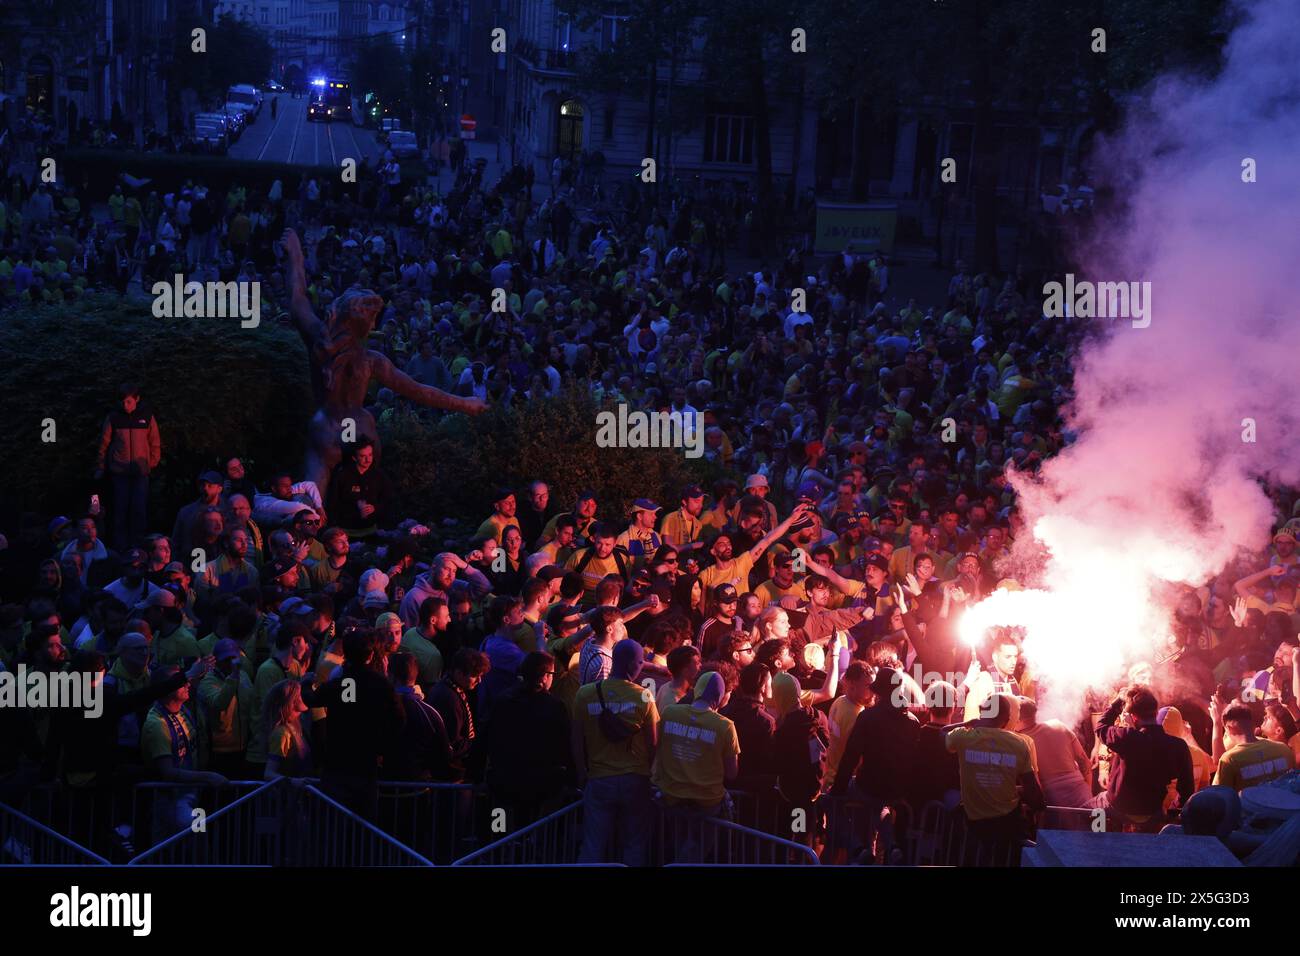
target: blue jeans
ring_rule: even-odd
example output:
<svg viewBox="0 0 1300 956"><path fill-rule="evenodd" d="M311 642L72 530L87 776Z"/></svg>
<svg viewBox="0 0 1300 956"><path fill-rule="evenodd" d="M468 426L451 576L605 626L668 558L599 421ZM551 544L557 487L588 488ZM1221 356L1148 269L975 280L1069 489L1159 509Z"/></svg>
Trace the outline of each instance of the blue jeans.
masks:
<svg viewBox="0 0 1300 956"><path fill-rule="evenodd" d="M644 866L648 864L648 840L653 822L653 809L649 777L638 774L625 774L615 776L589 779L584 790L584 835L578 863L618 862L612 858L615 841L621 850L622 862L628 866Z"/></svg>
<svg viewBox="0 0 1300 956"><path fill-rule="evenodd" d="M146 532L149 482L149 475L116 474L112 474L114 520L114 547L120 550L140 546L140 540Z"/></svg>

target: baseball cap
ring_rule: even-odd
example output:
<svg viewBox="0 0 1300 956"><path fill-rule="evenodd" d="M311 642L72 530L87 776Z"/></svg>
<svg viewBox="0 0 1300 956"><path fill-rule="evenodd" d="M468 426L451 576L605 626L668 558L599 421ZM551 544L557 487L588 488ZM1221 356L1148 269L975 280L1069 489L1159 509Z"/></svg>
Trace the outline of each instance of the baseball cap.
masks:
<svg viewBox="0 0 1300 956"><path fill-rule="evenodd" d="M736 588L731 583L722 583L717 585L713 589L713 598L716 603L726 603L738 600L738 593Z"/></svg>
<svg viewBox="0 0 1300 956"><path fill-rule="evenodd" d="M594 501L598 499L595 492L591 490L585 490L580 492L577 498L578 502L588 501L589 500Z"/></svg>
<svg viewBox="0 0 1300 956"><path fill-rule="evenodd" d="M562 578L566 571L558 565L551 564L541 567L537 573L537 578L545 582L549 582L558 578Z"/></svg>
<svg viewBox="0 0 1300 956"><path fill-rule="evenodd" d="M177 606L176 594L165 588L159 588L149 593L142 601L135 605L135 610L142 610L151 607L173 608Z"/></svg>
<svg viewBox="0 0 1300 956"><path fill-rule="evenodd" d="M806 481L799 486L798 493L798 498L816 501L819 496L820 487L815 481Z"/></svg>
<svg viewBox="0 0 1300 956"><path fill-rule="evenodd" d="M550 609L547 615L547 623L554 631L566 626L580 626L584 620L581 610L573 605L560 604Z"/></svg>
<svg viewBox="0 0 1300 956"><path fill-rule="evenodd" d="M746 490L756 487L769 487L768 479L763 474L752 474L747 479L745 485Z"/></svg>
<svg viewBox="0 0 1300 956"><path fill-rule="evenodd" d="M207 470L200 474L198 478L199 482L221 485L224 482L222 476L214 470Z"/></svg>
<svg viewBox="0 0 1300 956"><path fill-rule="evenodd" d="M687 499L701 497L705 495L704 489L698 484L691 484L684 489L681 496L682 499Z"/></svg>
<svg viewBox="0 0 1300 956"><path fill-rule="evenodd" d="M632 505L632 512L646 512L655 513L661 510L660 506L649 499L643 498L637 498Z"/></svg>
<svg viewBox="0 0 1300 956"><path fill-rule="evenodd" d="M774 566L784 567L793 565L794 561L792 552L783 552L776 555L773 562Z"/></svg>
<svg viewBox="0 0 1300 956"><path fill-rule="evenodd" d="M55 536L65 527L71 524L71 520L65 516L58 516L50 521L47 527L47 535L51 537Z"/></svg>
<svg viewBox="0 0 1300 956"><path fill-rule="evenodd" d="M866 561L866 565L878 568L880 570L888 572L889 568L889 562L882 554L874 553L867 557Z"/></svg>
<svg viewBox="0 0 1300 956"><path fill-rule="evenodd" d="M297 565L293 562L282 559L278 559L264 566L262 576L264 580L274 581L286 574Z"/></svg>
<svg viewBox="0 0 1300 956"><path fill-rule="evenodd" d="M241 654L241 650L238 644L234 639L228 638L221 638L213 645L213 655L218 661L236 659L240 658Z"/></svg>
<svg viewBox="0 0 1300 956"><path fill-rule="evenodd" d="M175 573L187 574L188 572L184 565L178 561L173 561L164 566L163 573L169 575Z"/></svg>
<svg viewBox="0 0 1300 956"><path fill-rule="evenodd" d="M300 597L292 596L285 599L279 606L279 612L282 617L286 617L292 615L309 614L314 612L314 608Z"/></svg>

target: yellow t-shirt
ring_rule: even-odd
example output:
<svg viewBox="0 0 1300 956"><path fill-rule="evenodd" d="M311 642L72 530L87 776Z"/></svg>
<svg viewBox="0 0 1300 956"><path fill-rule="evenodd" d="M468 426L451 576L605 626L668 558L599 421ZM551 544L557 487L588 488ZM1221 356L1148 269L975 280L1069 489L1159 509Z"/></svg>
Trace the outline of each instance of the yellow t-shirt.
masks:
<svg viewBox="0 0 1300 956"><path fill-rule="evenodd" d="M596 688L601 689L606 707L632 726L642 728L646 720L659 721L659 716L652 692L646 687L623 680L609 679L582 685L574 697L574 719L581 723L585 742L589 777L596 778L633 774L649 776L651 768L651 755L641 728L625 741L615 742L608 739L598 725L601 705Z"/></svg>
<svg viewBox="0 0 1300 956"><path fill-rule="evenodd" d="M495 513L484 520L475 533L471 540L477 542L491 536L499 545L505 528L511 526L519 528L518 520L513 517L507 518Z"/></svg>
<svg viewBox="0 0 1300 956"><path fill-rule="evenodd" d="M188 628L181 626L169 636L161 637L154 641L152 647L154 662L159 666L181 665L183 661L190 664L201 656L198 643L193 634Z"/></svg>
<svg viewBox="0 0 1300 956"><path fill-rule="evenodd" d="M981 727L961 727L948 732L946 743L947 750L957 754L959 759L962 803L969 818L973 820L990 819L1008 815L1020 805L1017 783L1022 775L1034 770L1030 746L1026 739L1010 731Z"/></svg>
<svg viewBox="0 0 1300 956"><path fill-rule="evenodd" d="M184 707L174 714L168 715L159 703L150 708L143 725L140 738L141 756L149 767L156 758L169 756L173 758L177 769L195 770L198 765L198 739L195 727ZM169 729L169 716L175 735Z"/></svg>
<svg viewBox="0 0 1300 956"><path fill-rule="evenodd" d="M1227 751L1220 759L1213 785L1229 786L1238 791L1270 781L1296 768L1296 756L1287 744L1269 740L1257 740L1252 743L1238 745Z"/></svg>
<svg viewBox="0 0 1300 956"><path fill-rule="evenodd" d="M846 696L841 695L832 703L829 713L829 728L831 740L827 755L827 767L825 777L825 790L833 784L838 765L841 760L854 724L865 707L856 703Z"/></svg>
<svg viewBox="0 0 1300 956"><path fill-rule="evenodd" d="M769 604L778 603L783 596L792 595L802 599L806 596L804 587L801 581L795 581L787 588L782 588L772 579L768 579L756 588L754 592L761 602L762 607L766 608Z"/></svg>
<svg viewBox="0 0 1300 956"><path fill-rule="evenodd" d="M582 570L585 591L589 596L607 575L619 573L618 562L612 553L608 558L601 558L593 555ZM571 555L565 566L566 570L572 570L576 569L590 549L583 549ZM625 565L630 567L630 559L624 559Z"/></svg>
<svg viewBox="0 0 1300 956"><path fill-rule="evenodd" d="M199 696L202 708L200 720L208 736L210 753L242 753L245 749L252 717L252 685L241 667L238 672L238 683L234 689L229 687L227 679L215 670L209 671L199 684ZM229 698L221 709L217 709L220 704L220 698L228 694Z"/></svg>
<svg viewBox="0 0 1300 956"><path fill-rule="evenodd" d="M710 806L721 802L725 796L724 760L730 756L739 756L740 748L734 722L712 710L703 710L687 704L674 704L664 710L661 726L661 739L656 756L652 778L655 785L671 800L694 801Z"/></svg>
<svg viewBox="0 0 1300 956"><path fill-rule="evenodd" d="M736 556L725 567L717 564L712 565L701 572L698 579L703 589L704 612L707 616L713 612L713 589L720 583L731 583L740 594L748 592L748 581L755 562L747 551Z"/></svg>

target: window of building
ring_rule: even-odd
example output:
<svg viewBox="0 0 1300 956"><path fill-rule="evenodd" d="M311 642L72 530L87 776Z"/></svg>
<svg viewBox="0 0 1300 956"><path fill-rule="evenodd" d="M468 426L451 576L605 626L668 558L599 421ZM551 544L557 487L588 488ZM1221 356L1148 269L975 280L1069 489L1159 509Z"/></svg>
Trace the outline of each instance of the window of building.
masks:
<svg viewBox="0 0 1300 956"><path fill-rule="evenodd" d="M567 53L570 49L572 29L572 21L568 15L561 14L556 17L555 30L555 39L554 50Z"/></svg>
<svg viewBox="0 0 1300 956"><path fill-rule="evenodd" d="M615 113L613 105L609 105L604 109L603 116L603 136L606 141L614 139L615 121Z"/></svg>
<svg viewBox="0 0 1300 956"><path fill-rule="evenodd" d="M607 52L613 50L618 41L625 24L629 18L625 16L608 15L601 17L601 32L600 47L602 51Z"/></svg>
<svg viewBox="0 0 1300 956"><path fill-rule="evenodd" d="M750 164L753 160L753 117L748 115L724 114L710 114L705 117L704 150L704 162L716 163Z"/></svg>

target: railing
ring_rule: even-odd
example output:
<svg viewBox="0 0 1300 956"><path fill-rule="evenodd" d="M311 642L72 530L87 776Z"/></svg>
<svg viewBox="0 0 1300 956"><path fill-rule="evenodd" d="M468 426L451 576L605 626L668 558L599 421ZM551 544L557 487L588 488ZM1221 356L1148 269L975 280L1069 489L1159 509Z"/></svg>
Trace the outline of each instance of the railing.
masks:
<svg viewBox="0 0 1300 956"><path fill-rule="evenodd" d="M109 860L90 851L28 816L5 804L0 804L0 867L27 865L66 866L110 865Z"/></svg>
<svg viewBox="0 0 1300 956"><path fill-rule="evenodd" d="M187 810L201 809L207 814L212 814L263 785L263 781L232 781L221 787L198 787L150 781L112 784L83 788L46 784L34 788L27 793L19 809L35 820L111 861L125 863L141 849L158 843L175 833L190 828L194 816L187 811L184 819L169 824L166 817L175 815L179 808L174 795L188 792L196 794Z"/></svg>
<svg viewBox="0 0 1300 956"><path fill-rule="evenodd" d="M306 785L300 792L300 805L295 808L295 819L301 821L297 843L292 859L293 865L318 867L347 866L369 867L431 866L435 864L335 801L312 785Z"/></svg>
<svg viewBox="0 0 1300 956"><path fill-rule="evenodd" d="M475 848L477 827L486 808L482 793L469 784L381 782L376 823L381 830L438 865L447 865ZM485 825L491 830L490 818Z"/></svg>
<svg viewBox="0 0 1300 956"><path fill-rule="evenodd" d="M738 865L743 866L764 865L771 866L818 865L820 861L815 850L811 847L723 819L703 816L694 811L663 807L658 814L653 860L660 866L696 865L725 866Z"/></svg>
<svg viewBox="0 0 1300 956"><path fill-rule="evenodd" d="M245 866L270 866L284 863L287 855L285 827L298 820L291 812L288 780L282 778L265 783L212 813L194 817L190 825L130 860L128 865ZM185 793L174 796L177 811L183 813L190 801Z"/></svg>
<svg viewBox="0 0 1300 956"><path fill-rule="evenodd" d="M467 866L572 865L577 863L582 839L582 800L578 800L559 810L525 827L454 862L452 866Z"/></svg>
<svg viewBox="0 0 1300 956"><path fill-rule="evenodd" d="M649 864L657 866L708 865L817 865L820 861L811 847L726 820L655 805L651 823ZM579 863L583 837L583 802L579 800L564 808L455 862L455 866L575 865ZM611 865L617 863L621 853L616 849L611 858L590 865Z"/></svg>

